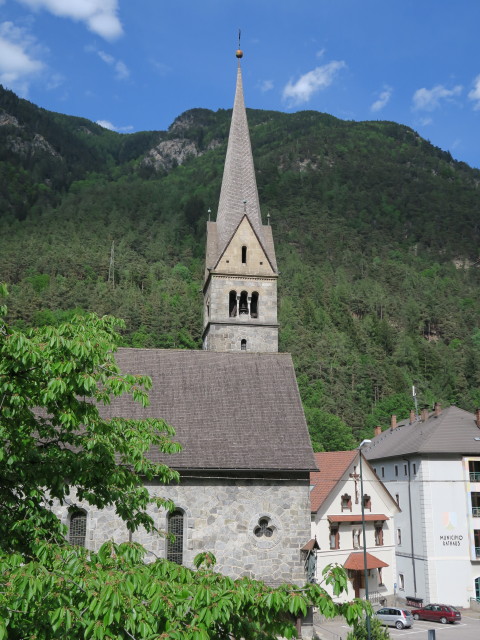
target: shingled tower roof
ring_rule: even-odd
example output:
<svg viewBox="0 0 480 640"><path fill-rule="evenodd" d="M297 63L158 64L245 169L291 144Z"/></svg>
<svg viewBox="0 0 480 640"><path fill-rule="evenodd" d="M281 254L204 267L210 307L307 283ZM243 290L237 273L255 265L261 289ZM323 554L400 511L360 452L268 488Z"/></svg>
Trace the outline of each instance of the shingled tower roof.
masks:
<svg viewBox="0 0 480 640"><path fill-rule="evenodd" d="M236 90L224 170L217 216L217 258L221 255L242 219L246 214L268 256L269 251L264 236L249 132L244 99L241 67L239 59L238 64Z"/></svg>

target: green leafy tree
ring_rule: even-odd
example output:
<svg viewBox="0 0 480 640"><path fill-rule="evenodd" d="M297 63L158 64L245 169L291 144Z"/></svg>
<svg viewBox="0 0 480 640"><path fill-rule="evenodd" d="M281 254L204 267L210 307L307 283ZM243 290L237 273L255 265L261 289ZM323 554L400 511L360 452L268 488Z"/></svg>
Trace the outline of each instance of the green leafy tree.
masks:
<svg viewBox="0 0 480 640"><path fill-rule="evenodd" d="M153 522L146 509L153 500L159 506L170 506L169 501L151 498L141 479L157 478L166 483L178 479L178 474L164 465L151 463L145 454L154 445L167 454L179 451L180 446L170 440L174 430L162 420L152 419L137 421L121 418L103 419L99 409L100 405L110 403L112 397L128 393L145 406L148 402L146 391L152 384L148 377L121 373L115 362L114 353L120 338L115 329L123 324L109 315L102 318L90 314L73 318L71 322L22 331L13 329L0 319L0 511L0 546L9 551L27 551L39 528L46 534L59 538L62 533L58 521L49 508L56 499L62 504L74 486L79 499L101 508L113 505L132 531L141 525L153 530Z"/></svg>
<svg viewBox="0 0 480 640"><path fill-rule="evenodd" d="M120 338L115 329L120 324L112 317L99 318L91 313L56 326L18 331L2 321L0 327L0 638L41 640L103 638L138 640L222 640L226 638L275 640L279 635L288 638L295 636L294 618L305 614L309 606L316 606L326 616L344 615L351 625L370 608L367 602L336 604L321 585L284 585L274 589L249 578L234 580L214 572L215 557L206 551L195 558L196 571L159 559L152 563L145 562L146 549L135 543L105 543L97 553L68 545L64 537L65 530L49 509L54 499L62 503L74 487L79 498L100 508L112 504L131 530L143 526L152 532L154 525L146 510L153 500L159 507L174 508L169 501L151 498L141 480L155 478L164 484L179 478L168 466L152 464L145 455L152 444L167 454L180 450L172 441L173 431L163 420L136 421L116 418L103 419L99 407L124 392L146 405L150 379L120 372L113 355ZM340 567L324 572L324 583L338 596L347 589L347 577ZM7 313L4 306L0 310L0 319Z"/></svg>
<svg viewBox="0 0 480 640"><path fill-rule="evenodd" d="M370 636L371 640L389 640L390 636L387 627L383 626L378 618L370 617ZM369 636L365 619L360 619L354 623L353 630L347 634L347 640L368 640Z"/></svg>

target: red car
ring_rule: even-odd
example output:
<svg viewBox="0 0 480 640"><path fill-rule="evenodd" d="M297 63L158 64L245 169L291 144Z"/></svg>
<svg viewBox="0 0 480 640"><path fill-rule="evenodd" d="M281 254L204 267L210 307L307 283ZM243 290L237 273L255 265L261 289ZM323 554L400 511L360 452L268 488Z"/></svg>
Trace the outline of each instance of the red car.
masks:
<svg viewBox="0 0 480 640"><path fill-rule="evenodd" d="M456 622L461 620L461 613L454 607L449 605L435 604L431 604L419 609L413 609L412 614L415 620L424 619L422 620L438 621L443 624Z"/></svg>

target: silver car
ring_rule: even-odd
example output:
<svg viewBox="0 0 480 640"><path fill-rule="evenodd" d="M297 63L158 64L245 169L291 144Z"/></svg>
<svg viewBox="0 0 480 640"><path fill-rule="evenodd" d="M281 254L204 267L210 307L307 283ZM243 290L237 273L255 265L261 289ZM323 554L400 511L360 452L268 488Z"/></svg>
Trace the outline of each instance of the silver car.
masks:
<svg viewBox="0 0 480 640"><path fill-rule="evenodd" d="M391 607L384 607L375 612L375 616L384 624L388 626L393 626L400 630L401 629L411 627L413 624L413 617L410 611L404 609Z"/></svg>

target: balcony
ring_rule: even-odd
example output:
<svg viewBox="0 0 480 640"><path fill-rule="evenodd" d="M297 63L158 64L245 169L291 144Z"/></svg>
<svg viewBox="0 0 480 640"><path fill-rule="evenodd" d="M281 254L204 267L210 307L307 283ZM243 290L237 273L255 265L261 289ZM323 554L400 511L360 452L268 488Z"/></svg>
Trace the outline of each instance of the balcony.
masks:
<svg viewBox="0 0 480 640"><path fill-rule="evenodd" d="M476 471L474 472L470 472L469 474L470 478L470 482L480 482L480 471Z"/></svg>
<svg viewBox="0 0 480 640"><path fill-rule="evenodd" d="M480 547L475 547L475 557L478 559L480 559Z"/></svg>
<svg viewBox="0 0 480 640"><path fill-rule="evenodd" d="M478 506L472 506L472 516L475 518L480 518L480 507Z"/></svg>

